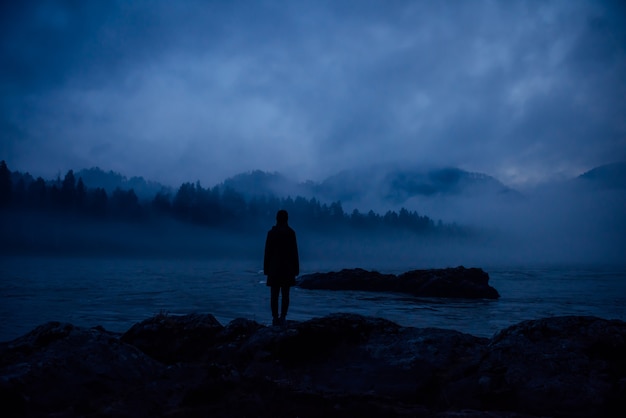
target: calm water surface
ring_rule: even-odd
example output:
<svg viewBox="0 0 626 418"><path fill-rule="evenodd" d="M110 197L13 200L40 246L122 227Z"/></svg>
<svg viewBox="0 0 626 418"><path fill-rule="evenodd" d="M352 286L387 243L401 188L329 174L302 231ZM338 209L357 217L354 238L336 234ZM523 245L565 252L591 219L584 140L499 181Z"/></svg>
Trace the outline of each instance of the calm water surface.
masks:
<svg viewBox="0 0 626 418"><path fill-rule="evenodd" d="M0 259L0 342L13 339L48 321L55 320L86 327L100 325L110 331L123 332L135 323L161 312L172 314L211 313L224 325L233 319L243 317L267 324L272 321L269 311L269 293L259 262L226 260L161 260L16 257ZM485 268L490 276L490 282L501 294L500 300L464 300L409 297L405 295L352 291L315 291L293 288L289 318L295 320L304 320L337 312L348 312L386 318L405 326L447 328L489 338L499 330L522 320L561 315L592 315L610 319L626 320L626 268L591 267L507 268ZM338 269L319 265L304 273ZM411 269L407 267L394 270L385 269L380 272L398 273Z"/></svg>

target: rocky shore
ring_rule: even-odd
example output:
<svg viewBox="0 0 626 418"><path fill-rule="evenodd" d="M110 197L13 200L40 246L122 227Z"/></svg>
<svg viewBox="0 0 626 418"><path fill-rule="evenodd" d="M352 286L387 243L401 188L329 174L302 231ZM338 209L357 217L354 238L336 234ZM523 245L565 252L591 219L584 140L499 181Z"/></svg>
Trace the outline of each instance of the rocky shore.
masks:
<svg viewBox="0 0 626 418"><path fill-rule="evenodd" d="M502 330L490 339L443 329L403 327L383 319L347 314L336 314L301 322L289 321L287 328L269 327L247 319L237 319L224 326L208 313L177 316L161 314L136 324L123 334L112 333L100 327L82 328L65 323L49 322L12 341L0 344L0 396L4 416L31 417L49 416L166 417L341 417L345 416L396 417L569 417L626 416L626 322L579 316L557 317L522 322Z"/></svg>
<svg viewBox="0 0 626 418"><path fill-rule="evenodd" d="M354 269L344 269L338 272L316 273L300 276L296 285L306 289L345 290L356 290L405 293L419 297L472 298L498 299L500 296L496 289L489 285L489 274L479 268L467 268L461 266L454 268L412 270L399 275L379 273L358 268Z"/></svg>

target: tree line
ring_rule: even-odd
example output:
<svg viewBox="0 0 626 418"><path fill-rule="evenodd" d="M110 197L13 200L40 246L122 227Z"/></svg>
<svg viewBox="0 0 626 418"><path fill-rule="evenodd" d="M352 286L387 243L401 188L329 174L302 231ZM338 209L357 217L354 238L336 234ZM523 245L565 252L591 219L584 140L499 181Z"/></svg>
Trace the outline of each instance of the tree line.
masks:
<svg viewBox="0 0 626 418"><path fill-rule="evenodd" d="M110 193L100 187L90 188L70 170L61 178L46 182L42 177L33 178L29 173L11 172L4 160L0 164L0 208L54 212L67 215L138 222L161 217L167 217L202 226L251 229L266 228L278 209L286 209L290 214L290 218L297 221L299 227L334 230L340 228L358 229L367 231L392 229L421 234L440 233L458 233L462 230L457 226L435 222L428 217L403 208L397 212L391 210L382 215L371 211L363 213L356 209L349 213L345 212L340 202L323 203L314 198L296 197L279 197L272 195L257 196L248 198L231 188L217 186L205 188L198 182L184 182L174 194L166 190L159 192L150 200L141 201L133 189L125 190L117 188Z"/></svg>

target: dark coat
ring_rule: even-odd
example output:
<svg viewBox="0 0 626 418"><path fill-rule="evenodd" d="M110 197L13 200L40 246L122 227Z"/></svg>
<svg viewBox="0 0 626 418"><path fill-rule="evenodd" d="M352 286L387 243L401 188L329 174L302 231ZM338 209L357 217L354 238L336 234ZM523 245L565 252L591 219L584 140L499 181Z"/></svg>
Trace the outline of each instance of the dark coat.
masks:
<svg viewBox="0 0 626 418"><path fill-rule="evenodd" d="M299 273L299 260L296 236L295 231L286 224L278 225L273 227L267 234L264 259L264 273L267 277L267 286L291 286L295 285L295 278Z"/></svg>

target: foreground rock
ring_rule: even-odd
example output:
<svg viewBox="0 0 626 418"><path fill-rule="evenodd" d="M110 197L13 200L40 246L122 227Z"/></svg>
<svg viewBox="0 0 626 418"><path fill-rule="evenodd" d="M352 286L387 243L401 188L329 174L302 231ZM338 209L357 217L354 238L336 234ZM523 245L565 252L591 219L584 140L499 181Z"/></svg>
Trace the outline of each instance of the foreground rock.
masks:
<svg viewBox="0 0 626 418"><path fill-rule="evenodd" d="M626 416L626 322L592 317L560 317L523 322L503 330L490 340L449 330L403 327L386 320L349 314L337 314L302 322L290 322L288 328L268 327L246 319L236 319L224 327L210 314L179 316L158 315L132 327L121 336L99 328L86 329L56 322L48 323L13 341L0 344L0 394L4 416L140 416L197 416L316 417L320 416L517 417L545 416L562 417Z"/></svg>
<svg viewBox="0 0 626 418"><path fill-rule="evenodd" d="M488 284L489 276L486 272L478 268L465 268L461 266L455 268L414 270L398 275L382 273L360 269L344 269L338 272L318 273L301 276L298 281L298 286L307 289L343 290L357 290L406 293L420 297L475 298L496 299L500 296L496 289Z"/></svg>

